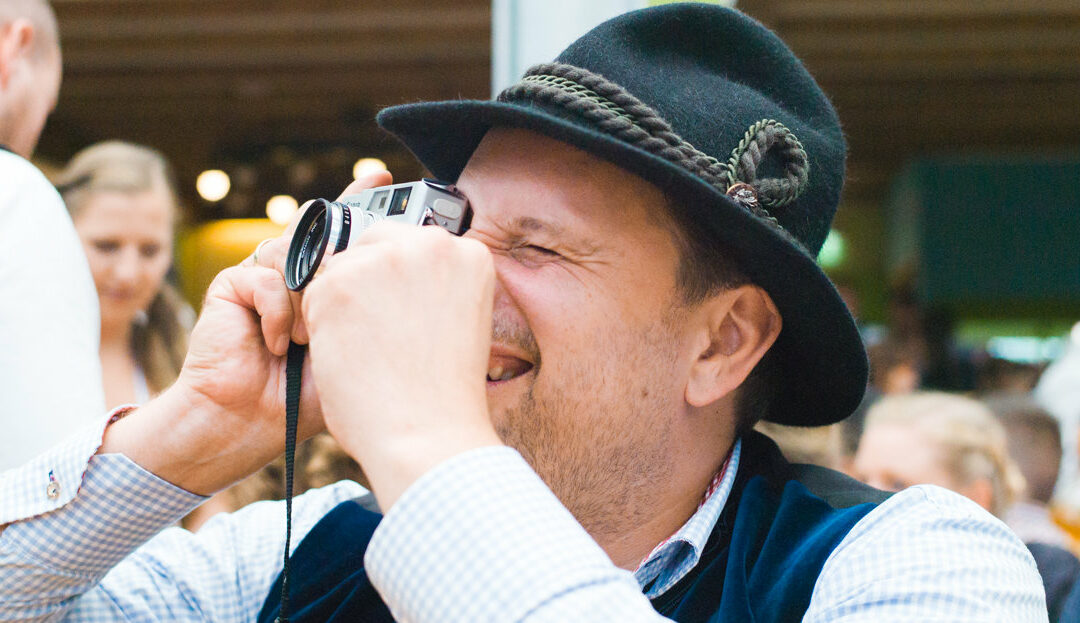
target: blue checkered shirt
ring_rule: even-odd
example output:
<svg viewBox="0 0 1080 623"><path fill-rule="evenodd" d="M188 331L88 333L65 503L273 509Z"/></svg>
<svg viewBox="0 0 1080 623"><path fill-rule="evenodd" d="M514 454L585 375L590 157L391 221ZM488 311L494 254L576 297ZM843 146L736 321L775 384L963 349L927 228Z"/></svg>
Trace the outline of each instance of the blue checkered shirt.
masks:
<svg viewBox="0 0 1080 623"><path fill-rule="evenodd" d="M0 621L251 621L281 569L285 512L280 502L262 502L211 520L196 535L170 526L204 500L153 476L122 455L96 455L103 428L98 426L0 478L0 572ZM364 568L399 621L661 621L647 600L667 589L697 563L701 548L727 499L740 460L737 444L720 484L690 520L633 573L617 568L515 451L504 447L479 448L446 461L417 480L388 512L368 547ZM1003 524L969 501L938 487L917 486L895 495L864 517L837 547L822 568L803 622L977 621L1046 622L1042 584L1027 550ZM294 544L333 506L365 493L358 484L343 482L298 496L294 506Z"/></svg>

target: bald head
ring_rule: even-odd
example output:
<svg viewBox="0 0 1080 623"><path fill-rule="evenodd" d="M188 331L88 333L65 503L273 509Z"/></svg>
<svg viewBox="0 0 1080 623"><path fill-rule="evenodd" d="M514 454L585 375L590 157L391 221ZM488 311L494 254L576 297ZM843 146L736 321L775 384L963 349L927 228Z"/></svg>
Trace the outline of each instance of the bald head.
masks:
<svg viewBox="0 0 1080 623"><path fill-rule="evenodd" d="M28 158L36 145L48 115L55 107L60 84L61 62L56 17L46 0L0 0L0 142L16 153Z"/></svg>
<svg viewBox="0 0 1080 623"><path fill-rule="evenodd" d="M25 20L33 26L36 35L32 43L33 52L37 55L45 56L54 53L58 50L59 42L56 18L48 0L1 0L0 5L0 27L5 27L19 19Z"/></svg>

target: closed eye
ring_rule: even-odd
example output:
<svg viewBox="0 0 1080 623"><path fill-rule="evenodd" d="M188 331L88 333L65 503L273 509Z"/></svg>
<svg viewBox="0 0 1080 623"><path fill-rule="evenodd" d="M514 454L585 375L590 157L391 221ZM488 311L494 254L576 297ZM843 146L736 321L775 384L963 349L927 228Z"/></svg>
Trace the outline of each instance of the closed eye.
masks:
<svg viewBox="0 0 1080 623"><path fill-rule="evenodd" d="M509 254L516 260L525 264L535 264L558 259L562 257L558 252L542 246L530 244L515 245L510 249Z"/></svg>

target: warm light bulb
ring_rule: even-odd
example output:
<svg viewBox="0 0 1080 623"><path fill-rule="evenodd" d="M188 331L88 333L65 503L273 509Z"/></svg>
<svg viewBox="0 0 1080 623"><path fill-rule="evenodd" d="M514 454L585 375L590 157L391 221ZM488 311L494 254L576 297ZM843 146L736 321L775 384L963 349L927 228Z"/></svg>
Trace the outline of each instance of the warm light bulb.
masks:
<svg viewBox="0 0 1080 623"><path fill-rule="evenodd" d="M274 224L287 225L299 209L298 203L296 199L288 195L277 195L269 199L266 206L266 215Z"/></svg>
<svg viewBox="0 0 1080 623"><path fill-rule="evenodd" d="M375 172L387 170L387 166L381 159L375 158L361 158L354 164L353 171L354 180Z"/></svg>
<svg viewBox="0 0 1080 623"><path fill-rule="evenodd" d="M219 201L225 197L229 192L231 187L231 182L228 174L221 170L207 170L198 175L196 182L196 189L200 196L207 201L214 202Z"/></svg>

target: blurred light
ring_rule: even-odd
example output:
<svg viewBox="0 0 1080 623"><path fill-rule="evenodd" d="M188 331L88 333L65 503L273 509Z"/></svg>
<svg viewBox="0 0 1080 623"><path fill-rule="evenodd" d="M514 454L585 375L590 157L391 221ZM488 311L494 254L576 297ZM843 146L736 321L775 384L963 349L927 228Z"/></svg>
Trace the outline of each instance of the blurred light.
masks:
<svg viewBox="0 0 1080 623"><path fill-rule="evenodd" d="M289 168L289 180L292 185L300 187L306 186L314 182L318 174L317 166L309 160L303 160L296 163Z"/></svg>
<svg viewBox="0 0 1080 623"><path fill-rule="evenodd" d="M196 181L196 189L200 196L207 201L212 202L217 202L224 198L229 193L231 186L231 182L228 174L221 170L208 170L199 174Z"/></svg>
<svg viewBox="0 0 1080 623"><path fill-rule="evenodd" d="M291 196L285 195L277 195L269 199L266 206L266 213L268 218L274 223L280 225L284 225L288 224L299 208L297 200Z"/></svg>
<svg viewBox="0 0 1080 623"><path fill-rule="evenodd" d="M361 158L354 164L353 171L354 179L358 179L366 175L380 171L387 170L387 166L381 159L375 158Z"/></svg>
<svg viewBox="0 0 1080 623"><path fill-rule="evenodd" d="M835 268L842 264L846 257L846 242L841 234L837 230L831 229L818 255L818 263L824 268L828 269Z"/></svg>
<svg viewBox="0 0 1080 623"><path fill-rule="evenodd" d="M994 357L1020 363L1043 363L1055 360L1062 355L1065 349L1065 339L1060 337L1044 338L1021 336L1003 336L989 339L986 346L987 352Z"/></svg>

